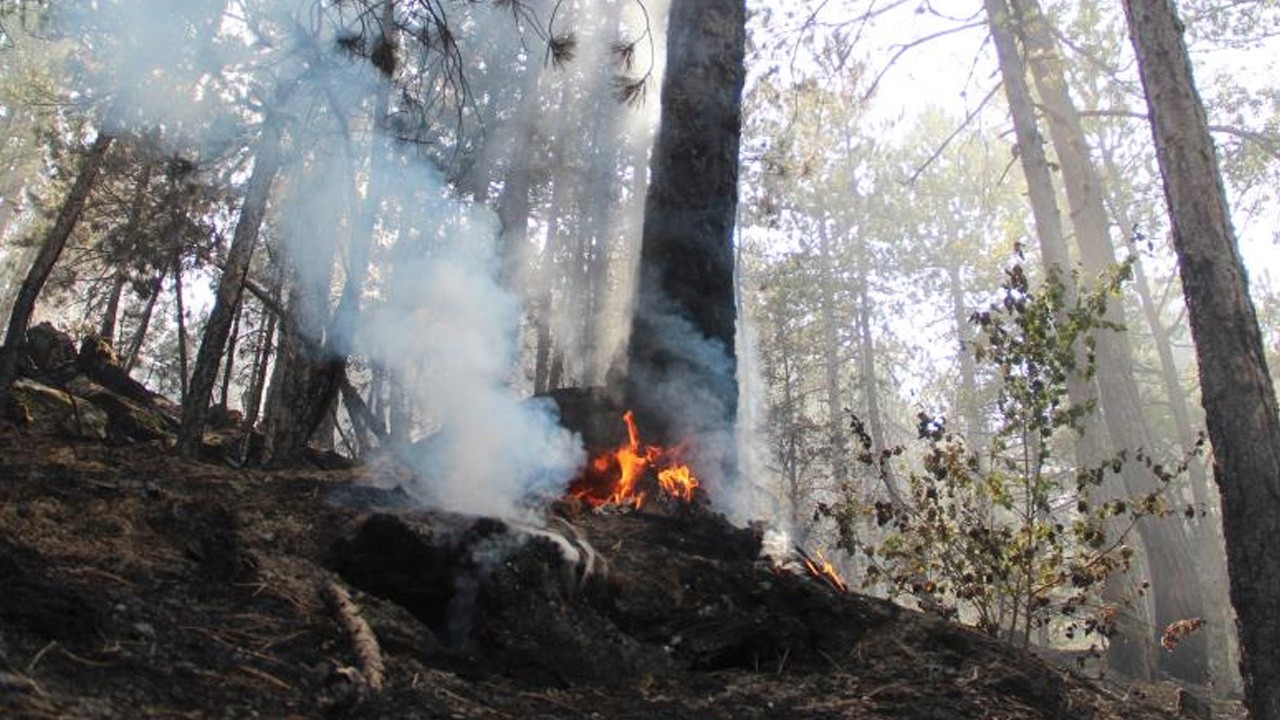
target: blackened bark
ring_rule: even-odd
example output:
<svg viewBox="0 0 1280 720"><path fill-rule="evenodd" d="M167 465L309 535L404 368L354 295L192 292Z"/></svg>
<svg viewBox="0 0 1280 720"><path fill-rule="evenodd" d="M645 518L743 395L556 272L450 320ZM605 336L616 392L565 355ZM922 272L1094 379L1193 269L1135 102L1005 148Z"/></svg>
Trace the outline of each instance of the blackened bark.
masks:
<svg viewBox="0 0 1280 720"><path fill-rule="evenodd" d="M1177 11L1170 0L1125 0L1124 5L1147 99L1190 322L1200 368L1201 392L1214 452L1215 477L1221 490L1232 599L1238 616L1246 702L1254 720L1277 720L1280 712L1280 614L1274 611L1280 587L1280 553L1274 539L1280 535L1280 414L1246 277L1233 232L1215 149L1194 81Z"/></svg>
<svg viewBox="0 0 1280 720"><path fill-rule="evenodd" d="M0 349L0 390L7 389L16 377L18 360L25 346L27 326L34 311L36 301L78 221L89 195L97 180L105 158L113 142L113 136L100 131L83 158L75 180L21 285L16 296L8 323L5 344Z"/></svg>
<svg viewBox="0 0 1280 720"><path fill-rule="evenodd" d="M225 347L235 309L240 301L252 254L256 244L272 187L280 166L282 132L276 121L269 120L264 128L228 255L218 284L213 307L206 325L183 405L183 416L179 436L179 451L186 456L193 455L201 441L210 398Z"/></svg>
<svg viewBox="0 0 1280 720"><path fill-rule="evenodd" d="M734 347L736 325L733 274L733 235L737 198L738 156L741 128L741 97L744 80L745 9L743 0L674 0L670 6L666 69L662 90L662 117L651 163L651 178L646 201L636 301L629 346L626 395L646 436L664 443L690 438L697 444L715 444L723 459L698 468L709 476L730 480L735 473L731 444L737 406Z"/></svg>

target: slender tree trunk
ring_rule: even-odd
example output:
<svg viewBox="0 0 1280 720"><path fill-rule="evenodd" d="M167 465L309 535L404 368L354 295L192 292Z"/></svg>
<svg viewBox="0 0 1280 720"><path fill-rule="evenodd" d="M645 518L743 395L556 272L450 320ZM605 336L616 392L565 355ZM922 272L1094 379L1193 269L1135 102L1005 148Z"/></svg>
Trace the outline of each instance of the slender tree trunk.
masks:
<svg viewBox="0 0 1280 720"><path fill-rule="evenodd" d="M242 294L244 282L274 181L279 170L283 139L278 121L269 119L264 128L253 170L248 181L245 196L222 274L217 287L214 304L205 328L183 407L183 416L179 434L179 450L183 455L192 456L201 442L210 399L233 316Z"/></svg>
<svg viewBox="0 0 1280 720"><path fill-rule="evenodd" d="M265 325L260 335L254 362L254 367L244 408L243 441L238 458L243 462L248 456L254 429L260 413L262 400L266 386L278 320L275 314L264 309Z"/></svg>
<svg viewBox="0 0 1280 720"><path fill-rule="evenodd" d="M409 400L411 388L407 376L407 369L388 370L389 381L388 386L388 431L393 445L402 446L410 441L412 434L413 415Z"/></svg>
<svg viewBox="0 0 1280 720"><path fill-rule="evenodd" d="M178 338L179 372L179 379L180 397L185 401L188 391L189 368L188 351L188 336L186 324L182 261L180 256L176 256L173 265L173 275L175 302L175 316Z"/></svg>
<svg viewBox="0 0 1280 720"><path fill-rule="evenodd" d="M1068 91L1061 59L1052 31L1035 0L1012 0L1035 83L1045 110L1045 116L1062 174L1083 267L1093 277L1105 272L1116 261L1105 210L1101 180L1089 155L1087 142L1076 107ZM1157 630L1177 620L1201 617L1204 613L1199 580L1184 561L1196 555L1181 523L1175 519L1146 519L1138 525L1147 548ZM1133 352L1125 330L1097 330L1097 374L1103 417L1115 448L1131 454L1153 447L1141 406L1141 398L1134 372ZM1157 655L1162 669L1188 682L1204 682L1208 671L1206 635L1198 634L1180 644L1175 652ZM1144 494L1152 480L1140 462L1128 462L1120 472L1130 495ZM1108 306L1106 319L1123 327L1125 323L1123 304L1115 301Z"/></svg>
<svg viewBox="0 0 1280 720"><path fill-rule="evenodd" d="M1067 247L1053 183L1034 111L1023 62L1012 27L1012 18L1007 0L984 0L993 41L996 49L1003 82L1015 130L1019 157L1026 179L1043 263L1049 275L1056 274L1066 285L1066 306L1073 306L1075 296L1070 280ZM1150 624L1141 610L1146 606L1140 601L1132 606L1139 614L1122 613L1118 637L1112 638L1108 646L1107 657L1109 666L1135 678L1146 679L1153 677L1156 663L1155 648L1149 637ZM1102 444L1093 423L1086 422L1077 441L1077 464L1083 468L1099 464L1103 456ZM1088 406L1097 402L1092 384L1074 373L1068 382L1068 396L1074 406ZM1112 577L1103 591L1114 604L1123 603L1121 578ZM1078 357L1083 361L1083 348L1077 348Z"/></svg>
<svg viewBox="0 0 1280 720"><path fill-rule="evenodd" d="M878 381L875 344L872 329L872 317L867 274L859 261L855 282L858 299L857 320L859 373L864 389L867 417L867 426L871 439L873 454L879 458L888 447L888 442ZM896 477L891 467L884 465L882 478L886 491L893 502L901 507L906 503L899 489Z"/></svg>
<svg viewBox="0 0 1280 720"><path fill-rule="evenodd" d="M662 117L653 154L651 176L646 202L635 308L628 351L627 398L646 434L662 444L685 439L694 446L694 467L713 489L720 485L727 492L738 479L734 433L738 403L735 350L734 241L745 46L745 8L743 0L673 0L669 10L666 70L662 90Z"/></svg>
<svg viewBox="0 0 1280 720"><path fill-rule="evenodd" d="M847 434L848 436L848 420L840 386L841 350L840 334L836 319L836 306L834 256L830 235L831 229L825 221L821 221L818 233L821 267L818 290L819 294L825 398L827 414L827 427L829 458L835 481L839 484L849 479Z"/></svg>
<svg viewBox="0 0 1280 720"><path fill-rule="evenodd" d="M141 223L152 175L150 164L145 164L142 170L142 176L138 181L129 207L126 223L122 233L125 242L132 246L138 246ZM117 271L113 279L113 283L98 334L114 347L118 320L119 308L124 289L128 281L128 274L123 271Z"/></svg>
<svg viewBox="0 0 1280 720"><path fill-rule="evenodd" d="M1280 415L1245 271L1236 244L1214 146L1194 81L1177 11L1170 0L1124 0L1124 5L1147 100L1199 366L1202 397L1214 450L1215 476L1221 491L1232 597L1239 619L1246 701L1254 720L1276 720L1280 715L1280 616L1274 607L1280 591L1280 553L1274 540L1280 535Z"/></svg>
<svg viewBox="0 0 1280 720"><path fill-rule="evenodd" d="M222 407L229 408L229 393L232 382L235 364L235 359L244 309L244 303L240 303L237 308L230 333L225 362L219 402Z"/></svg>
<svg viewBox="0 0 1280 720"><path fill-rule="evenodd" d="M111 288L103 314L102 321L99 327L98 335L114 347L120 305L124 289L128 280L126 273L118 270L114 275Z"/></svg>
<svg viewBox="0 0 1280 720"><path fill-rule="evenodd" d="M989 440L987 429L978 400L977 370L972 349L965 339L971 337L972 327L969 321L970 311L965 302L963 271L958 262L958 254L948 253L949 262L946 268L953 321L957 338L961 338L957 351L960 379L956 404L964 419L966 436L969 448L979 457L985 457Z"/></svg>
<svg viewBox="0 0 1280 720"><path fill-rule="evenodd" d="M163 281L168 272L167 267L158 269L150 284L148 297L128 346L124 367L126 372L131 372L136 365L146 336L154 309L163 287Z"/></svg>
<svg viewBox="0 0 1280 720"><path fill-rule="evenodd" d="M18 361L25 348L27 328L34 310L36 301L75 227L98 177L114 137L100 131L83 158L75 180L39 250L16 296L7 327L5 344L0 349L0 390L6 390L16 377Z"/></svg>

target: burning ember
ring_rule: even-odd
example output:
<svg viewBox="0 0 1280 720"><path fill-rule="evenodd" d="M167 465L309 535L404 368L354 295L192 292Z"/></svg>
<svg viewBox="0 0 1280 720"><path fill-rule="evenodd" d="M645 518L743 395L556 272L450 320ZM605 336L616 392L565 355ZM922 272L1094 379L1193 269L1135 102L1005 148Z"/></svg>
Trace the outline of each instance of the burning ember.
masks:
<svg viewBox="0 0 1280 720"><path fill-rule="evenodd" d="M841 577L833 565L819 549L816 553L816 557L811 556L802 549L797 547L797 552L811 576L828 585L835 590L841 593L847 592L847 585Z"/></svg>
<svg viewBox="0 0 1280 720"><path fill-rule="evenodd" d="M570 485L568 492L594 507L610 504L640 509L654 486L668 496L686 503L691 503L699 483L689 467L681 461L682 447L668 448L643 443L639 438L632 411L627 411L622 417L627 429L628 441L619 448L594 455L585 469Z"/></svg>

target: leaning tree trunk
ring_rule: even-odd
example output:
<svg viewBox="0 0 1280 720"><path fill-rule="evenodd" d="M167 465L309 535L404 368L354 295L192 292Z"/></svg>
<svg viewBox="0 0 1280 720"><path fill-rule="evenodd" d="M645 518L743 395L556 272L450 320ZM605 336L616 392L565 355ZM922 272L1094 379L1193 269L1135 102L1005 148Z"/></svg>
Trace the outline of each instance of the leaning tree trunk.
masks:
<svg viewBox="0 0 1280 720"><path fill-rule="evenodd" d="M744 82L745 0L674 0L670 6L666 69L662 90L662 116L652 160L652 175L646 201L636 300L629 345L626 396L644 430L661 443L688 438L697 448L699 471L712 482L731 482L737 471L732 438L737 409L733 234L737 200L738 156L741 128L741 95Z"/></svg>
<svg viewBox="0 0 1280 720"><path fill-rule="evenodd" d="M5 344L0 350L0 390L7 389L16 377L18 361L25 347L27 326L34 311L36 300L76 225L98 177L107 153L114 139L112 135L99 132L83 159L75 180L21 285L15 299L8 323Z"/></svg>
<svg viewBox="0 0 1280 720"><path fill-rule="evenodd" d="M1208 132L1206 114L1195 87L1180 20L1171 0L1124 0L1124 5L1147 99L1191 327L1199 363L1202 398L1214 451L1215 476L1223 496L1223 514L1233 603L1238 615L1246 700L1254 720L1278 720L1280 710L1280 614L1274 610L1280 591L1280 553L1274 541L1280 534L1280 415L1243 264L1236 243L1213 142Z"/></svg>
<svg viewBox="0 0 1280 720"><path fill-rule="evenodd" d="M1026 180L1043 263L1048 274L1057 274L1066 286L1068 308L1074 303L1075 295L1070 281L1065 236L1049 166L1036 120L1023 62L1010 22L1012 18L1007 0L985 0L986 11L1017 139L1018 154ZM1153 676L1156 660L1154 645L1147 639L1150 623L1144 618L1121 613L1118 633L1108 645L1107 659L1110 666L1133 677L1145 679ZM1085 423L1077 440L1077 464L1084 468L1095 465L1102 460L1102 443L1091 423ZM1077 374L1068 379L1068 395L1073 406L1084 406L1096 402L1096 394L1091 384ZM1123 601L1119 578L1110 578L1104 591L1114 603ZM1145 607L1140 600L1133 606L1140 611ZM1077 347L1078 358L1083 361L1083 350Z"/></svg>
<svg viewBox="0 0 1280 720"><path fill-rule="evenodd" d="M260 140L257 154L224 268L217 287L214 304L206 324L183 404L182 421L179 433L179 450L185 456L193 455L201 441L210 397L214 386L236 307L240 301L251 258L265 213L272 186L279 170L283 139L282 131L276 120L268 120Z"/></svg>
<svg viewBox="0 0 1280 720"><path fill-rule="evenodd" d="M1115 250L1110 236L1100 178L1090 157L1079 115L1067 89L1065 73L1052 31L1035 0L1013 0L1012 4L1024 42L1028 62L1045 111L1044 115L1062 174L1081 261L1087 273L1097 276L1115 263ZM1179 518L1144 519L1137 526L1147 548L1157 629L1179 620L1204 616L1200 579L1185 559L1196 556ZM1141 406L1141 398L1134 372L1133 351L1125 330L1097 330L1097 379L1104 420L1115 449L1132 454L1153 448ZM1181 643L1174 652L1158 655L1161 668L1178 678L1194 683L1207 680L1207 644L1203 632ZM1120 472L1129 495L1145 494L1152 479L1139 462L1127 462ZM1123 303L1108 305L1106 319L1121 326L1125 323Z"/></svg>

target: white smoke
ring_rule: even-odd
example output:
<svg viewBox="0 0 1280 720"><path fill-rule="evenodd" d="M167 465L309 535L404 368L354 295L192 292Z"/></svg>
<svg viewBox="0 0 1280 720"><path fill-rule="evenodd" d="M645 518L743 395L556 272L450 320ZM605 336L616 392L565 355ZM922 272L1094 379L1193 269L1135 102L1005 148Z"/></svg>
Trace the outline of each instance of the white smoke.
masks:
<svg viewBox="0 0 1280 720"><path fill-rule="evenodd" d="M327 15L329 3L282 0L175 2L171 0L75 0L61 5L58 20L64 36L81 43L81 76L107 130L147 130L167 139L179 151L201 158L222 158L239 145L252 149L253 126L270 116L283 124L289 141L283 191L272 200L277 231L303 283L328 289L336 276L332 259L339 262L355 228L351 207L370 186L355 158L367 157L375 124L367 115L382 78L370 64L338 50L344 28ZM378 240L399 239L392 266L373 267L366 313L356 334L360 349L403 374L418 376L415 414L442 430L412 455L423 462L424 498L450 510L513 517L528 499L561 491L583 458L579 440L560 428L552 408L520 401L506 383L515 359L519 305L495 282L492 254L498 224L490 212L454 198L436 168L413 148L400 147L395 165L394 197L374 199L383 210ZM469 7L468 23L513 23L509 13Z"/></svg>

